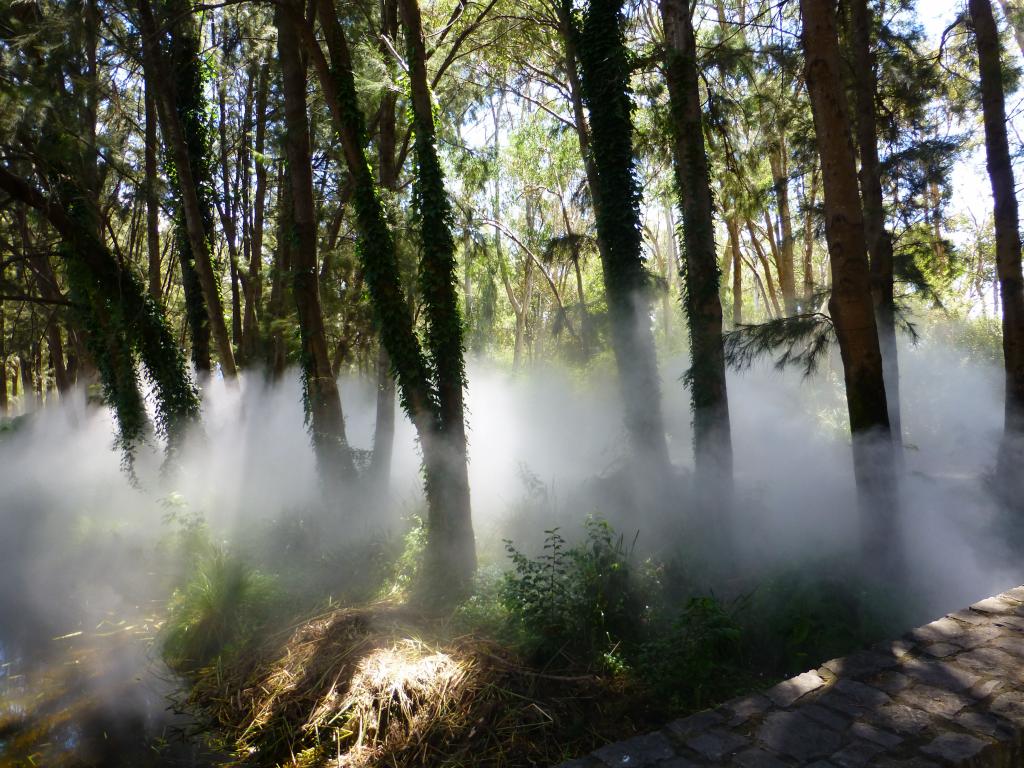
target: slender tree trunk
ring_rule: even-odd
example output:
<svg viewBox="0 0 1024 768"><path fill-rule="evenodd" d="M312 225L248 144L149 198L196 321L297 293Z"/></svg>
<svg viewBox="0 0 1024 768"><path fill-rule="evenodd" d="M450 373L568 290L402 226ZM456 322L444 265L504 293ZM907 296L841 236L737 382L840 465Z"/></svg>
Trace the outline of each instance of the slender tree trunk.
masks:
<svg viewBox="0 0 1024 768"><path fill-rule="evenodd" d="M1020 7L1019 2L1011 2L1011 0L999 0L1000 5L1008 21L1020 50L1024 55L1024 10Z"/></svg>
<svg viewBox="0 0 1024 768"><path fill-rule="evenodd" d="M819 173L816 167L811 174L811 184L806 203L804 230L803 277L803 289L804 311L810 311L813 300L815 289L813 259L814 238L813 210L816 203Z"/></svg>
<svg viewBox="0 0 1024 768"><path fill-rule="evenodd" d="M376 379L376 408L373 450L370 469L371 481L378 493L385 494L389 486L394 442L396 388L386 347L381 343L378 350L375 373ZM379 185L393 194L398 191L398 172L396 161L397 94L388 90L382 98L378 140ZM381 0L381 35L392 44L397 42L398 30L398 12L396 0ZM393 56L382 38L380 46L382 55L389 64L389 69L394 71Z"/></svg>
<svg viewBox="0 0 1024 768"><path fill-rule="evenodd" d="M781 134L769 153L769 157L773 179L773 183L781 226L782 239L779 245L779 258L778 262L779 280L786 315L790 316L796 313L796 297L794 267L794 241L789 196L789 185L785 138Z"/></svg>
<svg viewBox="0 0 1024 768"><path fill-rule="evenodd" d="M150 294L157 302L162 299L162 287L159 229L158 167L157 162L158 144L155 100L152 81L147 77L144 82L145 92L145 175L148 284Z"/></svg>
<svg viewBox="0 0 1024 768"><path fill-rule="evenodd" d="M336 474L347 480L354 479L356 472L351 451L347 442L341 402L329 355L319 292L317 264L317 231L312 172L312 160L306 100L307 85L306 64L300 52L300 44L292 14L281 8L274 13L285 104L285 145L287 161L287 179L291 186L292 210L292 288L299 321L305 404L322 479L331 484Z"/></svg>
<svg viewBox="0 0 1024 768"><path fill-rule="evenodd" d="M840 76L840 61L835 12L830 0L800 0L803 19L802 38L806 64L806 75L822 167L827 237L833 280L830 311L840 347L853 445L854 468L861 508L863 564L867 570L869 562L878 578L896 578L901 570L902 550L891 437L882 364L873 304L863 220L849 116Z"/></svg>
<svg viewBox="0 0 1024 768"><path fill-rule="evenodd" d="M732 298L733 302L732 311L732 325L735 329L743 322L742 313L743 300L742 277L742 261L740 235L738 222L735 218L730 216L726 221L731 246L732 268Z"/></svg>
<svg viewBox="0 0 1024 768"><path fill-rule="evenodd" d="M263 60L259 69L256 93L254 150L256 159L255 174L255 196L253 207L252 243L248 268L248 279L243 326L243 345L248 359L254 359L260 347L260 321L263 297L263 251L267 181L266 161L264 157L269 83L269 63Z"/></svg>
<svg viewBox="0 0 1024 768"><path fill-rule="evenodd" d="M427 494L435 493L440 503L431 509L428 561L439 579L454 577L460 582L469 579L477 567L471 512L468 473L468 454L464 407L465 377L463 327L456 288L456 249L452 230L453 214L437 152L432 101L426 69L426 51L418 0L398 0L399 12L406 35L416 168L413 193L413 206L421 233L420 289L427 321L427 347L434 366L439 408L439 432L432 439L439 441L436 472L431 477L428 462Z"/></svg>
<svg viewBox="0 0 1024 768"><path fill-rule="evenodd" d="M441 440L448 416L442 417L443 410L450 414L454 402L450 392L445 404L431 381L430 366L414 332L412 312L401 285L394 238L367 163L365 122L358 105L351 55L345 33L331 0L319 0L318 10L331 61L329 66L309 27L303 31L319 75L324 96L333 119L354 184L356 219L361 245L360 253L378 327L395 371L404 407L416 427L423 453L428 508L429 562L433 572L434 598L447 603L465 594L476 566L469 509L468 484L461 483L466 461L452 440ZM455 373L449 370L442 373L444 387L450 387ZM453 280L453 274L441 275L439 269L431 276L436 280ZM416 62L410 62L411 80L416 79ZM447 308L453 318L459 316L456 305ZM423 156L416 158L422 172Z"/></svg>
<svg viewBox="0 0 1024 768"><path fill-rule="evenodd" d="M670 470L654 341L649 316L650 309L639 222L641 197L635 174L629 82L631 72L622 30L621 0L591 0L585 11L577 45L581 70L581 94L590 114L590 155L595 175L589 179L594 200L611 331L625 413L625 423L639 465L654 478L667 478Z"/></svg>
<svg viewBox="0 0 1024 768"><path fill-rule="evenodd" d="M224 317L217 276L214 269L211 240L212 228L212 214L204 215L192 159L196 148L190 146L183 129L183 117L179 110L177 90L161 49L157 24L148 0L138 0L141 38L145 57L159 82L166 83L168 87L158 89L157 108L164 137L174 161L188 238L206 305L212 335L216 343L225 379L232 380L237 376L233 350ZM189 112L184 118L198 121L201 116Z"/></svg>
<svg viewBox="0 0 1024 768"><path fill-rule="evenodd" d="M660 7L665 33L665 69L670 98L674 144L674 161L677 192L681 202L685 264L680 270L685 292L685 308L691 339L691 366L686 375L690 388L694 425L695 463L699 507L703 523L716 532L716 538L724 542L729 538L732 500L732 450L722 331L723 315L719 291L719 272L714 235L714 219L709 167L705 147L696 55L696 42L688 0L661 0Z"/></svg>
<svg viewBox="0 0 1024 768"><path fill-rule="evenodd" d="M770 263L764 251L753 223L748 219L746 223L746 229L752 246L765 274L765 278L767 298L770 299L769 314L776 318L784 316L779 300L775 282L772 276Z"/></svg>
<svg viewBox="0 0 1024 768"><path fill-rule="evenodd" d="M1003 348L1005 372L1005 413L1004 436L1000 449L997 474L1015 505L1020 505L1020 476L1024 447L1024 279L1022 273L1018 202L1015 193L1015 183L1007 137L1005 103L998 32L989 0L969 0L968 6L978 54L988 173L993 194L996 247L996 269L999 281L1002 311Z"/></svg>
<svg viewBox="0 0 1024 768"><path fill-rule="evenodd" d="M293 210L291 186L283 169L278 173L278 200L277 243L271 277L271 288L267 311L267 336L269 343L267 350L267 363L272 378L278 381L284 372L287 364L287 350L284 327L287 316L286 305L286 283L290 278L293 247Z"/></svg>
<svg viewBox="0 0 1024 768"><path fill-rule="evenodd" d="M855 78L857 139L860 159L860 178L864 217L864 229L870 260L871 286L881 351L890 425L898 453L902 453L902 438L899 397L899 371L896 335L894 289L894 264L892 240L885 224L885 214L876 126L876 61L871 47L872 13L866 0L850 0L852 57L857 74Z"/></svg>

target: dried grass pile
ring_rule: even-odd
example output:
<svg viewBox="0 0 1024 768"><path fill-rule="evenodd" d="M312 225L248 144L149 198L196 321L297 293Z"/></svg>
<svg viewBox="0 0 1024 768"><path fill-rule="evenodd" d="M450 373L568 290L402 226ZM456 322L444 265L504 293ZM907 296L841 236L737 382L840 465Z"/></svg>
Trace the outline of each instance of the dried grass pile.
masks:
<svg viewBox="0 0 1024 768"><path fill-rule="evenodd" d="M568 754L578 754L610 736L628 735L633 729L620 712L605 711L606 702L622 703L623 696L610 695L607 684L593 677L560 677L527 670L495 643L468 636L446 639L443 626L400 605L376 604L362 608L338 610L310 619L231 665L203 670L190 699L217 722L224 742L242 765L341 766L352 768L423 766L508 766L556 763Z"/></svg>

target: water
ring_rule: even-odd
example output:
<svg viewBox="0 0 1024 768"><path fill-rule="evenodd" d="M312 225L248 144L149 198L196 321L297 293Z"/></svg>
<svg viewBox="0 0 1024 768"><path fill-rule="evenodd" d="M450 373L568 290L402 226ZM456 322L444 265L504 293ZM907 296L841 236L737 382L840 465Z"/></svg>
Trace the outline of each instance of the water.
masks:
<svg viewBox="0 0 1024 768"><path fill-rule="evenodd" d="M155 614L142 613L129 619L111 616L95 625L62 635L41 634L43 626L27 627L5 621L0 638L0 767L44 766L56 768L149 768L153 766L196 768L218 765L218 756L203 745L203 740L195 735L196 722L176 707L182 685L158 659L152 642L158 623Z"/></svg>

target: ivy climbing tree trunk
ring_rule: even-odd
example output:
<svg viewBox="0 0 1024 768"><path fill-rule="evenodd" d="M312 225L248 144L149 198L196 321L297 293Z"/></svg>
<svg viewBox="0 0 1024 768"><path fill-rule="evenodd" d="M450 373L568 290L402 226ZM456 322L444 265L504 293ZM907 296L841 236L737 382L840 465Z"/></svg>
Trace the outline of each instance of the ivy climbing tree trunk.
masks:
<svg viewBox="0 0 1024 768"><path fill-rule="evenodd" d="M832 293L829 306L842 358L849 418L853 441L854 469L861 509L862 557L866 569L870 563L876 577L893 578L899 575L902 551L893 451L880 349L870 288L869 266L850 123L841 80L839 48L834 7L830 0L800 0L803 22L801 38L805 57L806 76L822 169L827 241L833 277Z"/></svg>
<svg viewBox="0 0 1024 768"><path fill-rule="evenodd" d="M650 323L649 288L643 263L640 224L640 191L636 180L632 135L632 104L629 90L630 66L623 36L620 0L592 0L585 10L575 39L580 65L582 98L590 114L590 156L595 176L591 180L613 344L625 412L625 422L639 465L663 480L669 474L668 452L663 420L654 339Z"/></svg>
<svg viewBox="0 0 1024 768"><path fill-rule="evenodd" d="M850 40L853 65L857 75L854 79L856 127L860 161L860 179L864 218L864 228L870 260L871 288L881 351L890 425L898 454L902 452L899 388L900 382L896 334L894 290L894 263L892 239L886 226L880 162L877 144L876 112L877 90L877 66L871 45L872 13L866 0L850 0Z"/></svg>
<svg viewBox="0 0 1024 768"><path fill-rule="evenodd" d="M691 338L691 367L685 376L691 389L698 509L703 523L724 541L729 535L729 517L732 503L732 450L722 331L723 315L719 289L719 269L714 237L714 219L709 166L705 147L696 55L696 43L689 0L661 0L660 8L665 34L665 76L669 89L675 176L683 222L684 261L679 270L684 288L684 305Z"/></svg>
<svg viewBox="0 0 1024 768"><path fill-rule="evenodd" d="M329 355L319 289L317 262L317 227L313 188L312 159L306 99L307 83L307 66L302 54L293 14L301 13L292 2L289 11L279 6L274 12L284 97L286 177L291 189L292 231L288 235L293 241L291 269L292 290L297 311L301 342L301 361L304 391L304 403L322 480L329 485L339 476L345 480L354 480L356 472L351 451L347 441L341 402Z"/></svg>
<svg viewBox="0 0 1024 768"><path fill-rule="evenodd" d="M475 568L475 546L472 527L464 405L465 377L463 328L456 287L457 281L452 209L437 151L432 101L426 68L426 52L418 0L397 0L406 39L414 138L415 174L413 192L413 211L421 236L419 286L426 317L426 346L434 369L438 408L438 428L430 439L438 444L429 452L427 477L428 493L436 496L437 504L430 511L433 540L427 556L435 561L432 569L439 573L450 559L460 563L457 569L471 573Z"/></svg>
<svg viewBox="0 0 1024 768"><path fill-rule="evenodd" d="M318 0L318 11L330 58L329 65L308 25L302 32L313 61L353 180L360 257L376 320L395 373L403 407L417 430L423 454L428 512L428 561L433 596L444 602L455 600L468 589L476 564L467 484L460 479L465 470L446 433L440 394L431 374L431 366L452 386L453 370L442 370L438 360L428 362L414 329L411 307L402 289L395 244L367 159L365 122L358 104L352 60L345 34L331 0ZM427 310L450 318L459 316L457 306ZM432 351L451 340L437 339L428 343ZM454 412L449 390L447 414ZM436 298L444 289L429 295Z"/></svg>
<svg viewBox="0 0 1024 768"><path fill-rule="evenodd" d="M234 379L237 375L230 335L227 328L212 252L212 233L213 229L211 149L203 120L205 103L200 72L200 46L189 6L178 2L167 9L174 22L170 28L173 73L162 48L162 38L149 0L138 0L137 5L140 35L147 67L152 75L165 86L157 89L157 110L168 152L172 158L185 221L187 240L201 287L211 332L216 345L225 379Z"/></svg>
<svg viewBox="0 0 1024 768"><path fill-rule="evenodd" d="M1022 274L1019 212L1007 135L1004 89L998 32L989 0L969 0L968 9L974 33L978 57L985 136L987 167L993 195L996 248L996 268L1000 289L1005 377L1004 434L999 453L997 474L1006 496L1019 506L1022 487L1020 478L1021 460L1024 456L1024 278Z"/></svg>

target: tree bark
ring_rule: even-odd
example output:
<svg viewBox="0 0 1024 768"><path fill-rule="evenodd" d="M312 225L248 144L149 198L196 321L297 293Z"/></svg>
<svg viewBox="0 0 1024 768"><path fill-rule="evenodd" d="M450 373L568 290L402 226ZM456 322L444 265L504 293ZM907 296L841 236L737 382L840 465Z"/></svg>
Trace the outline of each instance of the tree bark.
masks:
<svg viewBox="0 0 1024 768"><path fill-rule="evenodd" d="M869 267L851 131L840 74L840 60L835 14L831 0L801 0L803 45L807 79L822 170L827 239L833 279L830 312L839 343L853 443L854 470L861 507L861 538L863 566L873 563L876 577L897 577L902 557L891 437L880 348L870 288Z"/></svg>
<svg viewBox="0 0 1024 768"><path fill-rule="evenodd" d="M872 13L866 0L850 0L852 58L857 75L854 79L856 95L855 119L860 160L860 179L864 218L864 231L870 258L871 288L881 350L890 425L897 451L902 454L902 438L899 396L899 370L896 334L894 290L894 261L892 240L885 223L885 214L876 126L877 66L871 45Z"/></svg>
<svg viewBox="0 0 1024 768"><path fill-rule="evenodd" d="M329 485L338 476L345 480L355 479L356 470L346 436L341 402L329 355L319 291L317 263L317 227L313 190L312 159L306 99L307 85L307 68L300 51L300 45L292 14L298 12L293 2L292 11L277 9L275 19L285 105L285 145L287 161L286 177L291 187L292 217L292 289L299 322L305 405L322 480Z"/></svg>
<svg viewBox="0 0 1024 768"><path fill-rule="evenodd" d="M786 150L785 137L780 134L769 152L769 157L782 235L779 247L778 271L780 287L786 316L790 316L797 312L794 267L794 241L789 196L788 165L786 161Z"/></svg>
<svg viewBox="0 0 1024 768"><path fill-rule="evenodd" d="M716 530L717 539L728 539L732 499L732 450L722 331L723 315L719 291L719 270L714 235L714 219L709 167L705 147L696 55L696 43L689 0L661 0L660 7L665 33L665 73L670 99L676 184L682 210L685 265L680 267L680 276L685 287L685 308L691 339L691 366L686 375L691 391L694 433L696 482L698 487L698 504L704 524Z"/></svg>
<svg viewBox="0 0 1024 768"><path fill-rule="evenodd" d="M406 34L416 170L413 193L414 214L420 226L421 246L419 284L427 322L427 347L434 367L440 422L432 440L437 442L438 466L432 477L428 460L427 493L437 495L439 503L431 506L428 547L428 565L439 580L454 578L463 586L476 570L476 560L468 477L468 455L464 407L465 377L463 327L457 292L455 241L452 232L452 210L437 152L432 102L426 69L426 52L418 0L398 0L399 13Z"/></svg>
<svg viewBox="0 0 1024 768"><path fill-rule="evenodd" d="M145 178L148 284L150 295L158 302L162 297L162 285L159 230L158 166L157 161L158 146L156 109L153 83L150 78L144 76L145 100Z"/></svg>
<svg viewBox="0 0 1024 768"><path fill-rule="evenodd" d="M968 9L974 32L978 56L987 163L993 198L996 247L996 269L1000 287L1005 375L1004 436L1000 447L997 475L1016 505L1020 504L1020 469L1024 451L1024 278L1022 274L1019 212L1007 135L1004 91L998 32L989 0L969 0Z"/></svg>
<svg viewBox="0 0 1024 768"><path fill-rule="evenodd" d="M233 380L237 374L231 342L225 321L217 277L214 269L211 244L212 230L212 216L204 216L200 202L197 181L193 172L193 162L185 136L172 77L161 49L157 25L148 0L138 0L140 31L145 58L150 62L150 69L159 82L168 85L157 90L157 109L164 137L174 161L185 220L188 241L193 255L205 302L212 334L216 343L222 369L226 379Z"/></svg>
<svg viewBox="0 0 1024 768"><path fill-rule="evenodd" d="M735 217L730 216L726 222L729 233L729 238L731 246L732 270L732 325L734 329L743 322L742 313L743 300L742 287L742 262L740 236L738 223Z"/></svg>
<svg viewBox="0 0 1024 768"><path fill-rule="evenodd" d="M649 289L643 262L639 221L641 196L635 176L629 84L631 70L623 37L620 0L591 0L585 11L576 46L581 70L581 92L590 116L590 155L595 176L590 179L602 259L603 274L610 318L612 344L618 370L626 426L638 464L654 478L667 478L670 470L654 341L649 315Z"/></svg>

